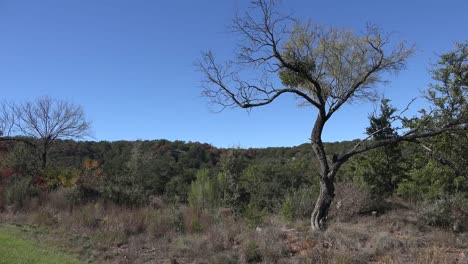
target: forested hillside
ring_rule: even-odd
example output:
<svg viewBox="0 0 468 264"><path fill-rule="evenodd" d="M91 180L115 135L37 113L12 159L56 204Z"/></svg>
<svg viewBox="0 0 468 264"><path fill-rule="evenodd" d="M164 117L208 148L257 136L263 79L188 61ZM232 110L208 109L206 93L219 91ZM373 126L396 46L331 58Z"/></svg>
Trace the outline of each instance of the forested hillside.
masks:
<svg viewBox="0 0 468 264"><path fill-rule="evenodd" d="M172 142L166 140L101 142L64 140L55 142L49 153L50 163L41 179L40 157L33 149L21 143L2 142L1 162L2 184L5 189L2 206L20 205L40 194L39 189L51 191L66 187L72 203L89 200L102 199L129 206L143 206L148 204L152 196L160 196L175 202L187 203L191 192L191 186L197 185L197 177L207 174L207 181L218 182L221 175L236 175L241 194L238 199L242 201L242 211L246 208L276 212L281 208L287 195L301 189L308 188L317 191L317 182L318 164L314 162L312 149L309 143L294 147L284 147L257 149L221 149L208 144L178 141ZM405 196L413 200L440 199L445 195L464 194L467 189L465 158L467 144L448 145L453 141L460 142L467 139L465 134L458 136L454 134L430 140L431 148L409 143L389 150L377 150L352 160L342 171L337 180L343 182L351 182L365 187L376 195L387 197L393 195ZM325 143L328 153L342 153L358 141ZM223 190L219 190L219 199L223 199ZM314 196L308 201L312 204ZM312 192L311 196L318 195Z"/></svg>
<svg viewBox="0 0 468 264"><path fill-rule="evenodd" d="M65 186L70 187L79 183L88 186L90 191L94 190L96 195L108 197L116 202L132 205L143 205L151 195L163 195L186 203L190 185L200 170L208 170L214 174L218 173L222 169L219 164L221 157L236 153L245 164L245 169L255 169L260 174L278 179L273 180L298 181L299 185L291 186L283 186L285 191L289 188L296 187L306 182L310 183L314 177L310 173L317 169L311 161L313 153L309 143L294 147L285 147L258 149L220 149L205 143L196 143L179 141L171 142L166 140L101 142L62 140L54 143L49 154L50 164L43 184L53 189ZM36 155L34 150L21 143L7 142L1 142L2 164L3 175L8 175L12 180L28 173L38 173L40 169L40 155ZM326 147L335 152L343 151L352 142L329 143ZM87 170L94 172L96 177L89 179L85 179ZM296 175L290 175L292 166L297 166ZM92 185L85 180L97 180ZM67 176L61 175L63 171L67 171ZM97 185L103 183L106 188Z"/></svg>

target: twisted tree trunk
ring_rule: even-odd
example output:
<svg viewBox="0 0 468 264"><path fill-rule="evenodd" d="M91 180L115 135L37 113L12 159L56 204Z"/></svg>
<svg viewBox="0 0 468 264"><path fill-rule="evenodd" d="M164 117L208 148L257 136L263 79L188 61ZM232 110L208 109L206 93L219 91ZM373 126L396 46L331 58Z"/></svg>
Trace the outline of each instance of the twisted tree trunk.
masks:
<svg viewBox="0 0 468 264"><path fill-rule="evenodd" d="M327 122L327 117L323 108L320 110L315 123L311 136L312 147L320 164L320 192L315 204L314 209L311 215L311 226L312 230L322 230L326 229L326 222L331 204L335 196L335 189L334 184L335 176L343 162L333 158L330 163L327 157L326 152L321 137L326 120Z"/></svg>
<svg viewBox="0 0 468 264"><path fill-rule="evenodd" d="M329 209L335 195L334 190L335 192L334 183L327 177L322 177L320 181L320 192L318 197L313 211L311 217L311 226L312 230L322 230L326 229L326 222L328 214Z"/></svg>
<svg viewBox="0 0 468 264"><path fill-rule="evenodd" d="M333 183L334 177L330 173L330 169L323 143L321 137L326 120L326 116L323 108L319 112L311 134L311 139L312 147L320 164L320 193L315 204L315 206L311 216L311 228L314 230L321 230L325 229L325 224L330 206L333 200L335 191Z"/></svg>

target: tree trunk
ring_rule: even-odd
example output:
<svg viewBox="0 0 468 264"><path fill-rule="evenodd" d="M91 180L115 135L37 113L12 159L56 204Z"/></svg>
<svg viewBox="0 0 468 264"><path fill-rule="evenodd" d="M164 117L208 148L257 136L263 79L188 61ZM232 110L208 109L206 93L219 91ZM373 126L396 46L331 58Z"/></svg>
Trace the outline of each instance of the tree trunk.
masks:
<svg viewBox="0 0 468 264"><path fill-rule="evenodd" d="M7 183L2 183L2 179L0 179L0 213L4 211L5 209L5 186L3 186Z"/></svg>
<svg viewBox="0 0 468 264"><path fill-rule="evenodd" d="M44 148L43 148L41 157L42 161L42 171L40 175L40 180L39 182L41 189L39 197L39 203L40 205L44 205L47 202L48 198L48 191L47 186L46 184L43 185L44 182L45 184L46 173L45 168L46 170L47 164L47 160L48 148L47 144L44 144Z"/></svg>
<svg viewBox="0 0 468 264"><path fill-rule="evenodd" d="M44 143L42 151L42 158L41 156L42 162L42 169L44 170L46 168L47 164L47 158L49 143L47 142L45 143Z"/></svg>
<svg viewBox="0 0 468 264"><path fill-rule="evenodd" d="M326 227L326 221L331 203L334 197L334 177L340 165L333 163L330 171L330 166L321 137L324 126L326 121L325 116L325 110L322 108L318 115L311 135L312 147L320 164L320 193L315 204L315 206L311 216L311 226L312 230L324 230Z"/></svg>
<svg viewBox="0 0 468 264"><path fill-rule="evenodd" d="M328 212L331 204L335 195L334 191L335 191L333 180L325 176L324 178L322 175L320 182L320 193L315 204L314 210L311 215L311 226L312 230L326 230L326 221L328 216Z"/></svg>
<svg viewBox="0 0 468 264"><path fill-rule="evenodd" d="M42 154L42 169L45 169L47 164L47 151L44 150Z"/></svg>

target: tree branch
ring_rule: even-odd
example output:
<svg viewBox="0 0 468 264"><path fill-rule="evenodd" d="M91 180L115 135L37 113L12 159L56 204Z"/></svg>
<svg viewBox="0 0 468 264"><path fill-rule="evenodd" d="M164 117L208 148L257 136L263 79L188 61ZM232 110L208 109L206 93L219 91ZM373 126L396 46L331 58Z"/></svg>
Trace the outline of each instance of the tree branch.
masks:
<svg viewBox="0 0 468 264"><path fill-rule="evenodd" d="M435 128L435 129L424 132L419 133L416 131L392 138L383 140L375 141L372 142L367 145L363 145L359 149L359 144L354 148L342 155L337 158L338 162L344 162L353 156L359 154L381 147L396 143L405 141L409 142L413 142L420 138L425 138L435 136L441 134L450 130L468 130L468 124L465 122L456 121L458 122L453 122L439 128Z"/></svg>

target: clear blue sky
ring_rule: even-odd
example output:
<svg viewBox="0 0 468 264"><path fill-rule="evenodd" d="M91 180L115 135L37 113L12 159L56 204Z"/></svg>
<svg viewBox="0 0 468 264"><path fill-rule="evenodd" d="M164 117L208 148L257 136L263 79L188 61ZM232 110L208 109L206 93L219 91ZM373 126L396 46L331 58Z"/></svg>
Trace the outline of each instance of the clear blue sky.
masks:
<svg viewBox="0 0 468 264"><path fill-rule="evenodd" d="M237 10L244 11L249 1L231 0L215 1L211 0L159 1L129 0L0 0L0 83L1 99L17 101L29 100L44 95L72 101L83 106L93 124L95 140L164 139L207 142L220 147L238 146L247 147L290 146L307 143L315 114L311 108L297 108L293 98L286 97L264 108L255 109L251 113L238 109L215 113L210 112L207 102L200 94L200 76L193 65L202 50L210 49L224 57L231 55L235 39L226 29ZM381 90L399 107L403 106L431 81L428 72L429 65L437 60L435 54L450 51L454 43L466 40L468 36L468 0L346 1L284 0L282 4L285 11L303 19L311 18L313 22L362 30L367 22L373 22L385 30L395 32L395 40L405 40L416 45L417 53L408 63L408 69L391 78L392 82ZM337 141L361 137L367 124L367 116L374 106L370 104L355 104L342 109L327 126L324 135L324 141ZM415 106L422 106L424 102L420 101Z"/></svg>

